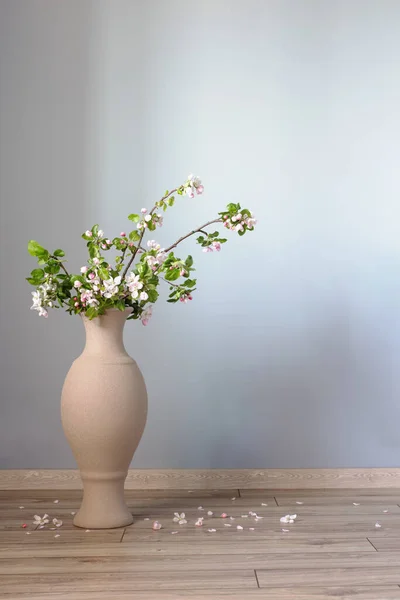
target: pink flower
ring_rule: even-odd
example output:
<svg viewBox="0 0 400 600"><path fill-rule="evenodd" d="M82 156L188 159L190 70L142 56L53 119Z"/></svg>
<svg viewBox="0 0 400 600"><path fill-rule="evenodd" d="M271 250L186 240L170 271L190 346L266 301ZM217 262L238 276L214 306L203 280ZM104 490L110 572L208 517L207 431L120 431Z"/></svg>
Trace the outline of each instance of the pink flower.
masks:
<svg viewBox="0 0 400 600"><path fill-rule="evenodd" d="M90 273L88 277L89 277L90 280L93 280L95 277L95 273Z"/></svg>
<svg viewBox="0 0 400 600"><path fill-rule="evenodd" d="M218 253L221 249L221 243L217 241L213 242L212 245L213 249L217 251Z"/></svg>
<svg viewBox="0 0 400 600"><path fill-rule="evenodd" d="M84 274L85 273L88 271L88 267L86 266L82 266L80 270L80 272Z"/></svg>
<svg viewBox="0 0 400 600"><path fill-rule="evenodd" d="M101 245L102 249L107 249L107 245L105 244L103 244Z"/></svg>
<svg viewBox="0 0 400 600"><path fill-rule="evenodd" d="M192 190L192 188L188 187L190 188L187 188L186 192L187 194L190 198L194 198L194 194Z"/></svg>
<svg viewBox="0 0 400 600"><path fill-rule="evenodd" d="M125 232L121 232L120 235L122 237L126 237L126 233Z"/></svg>
<svg viewBox="0 0 400 600"><path fill-rule="evenodd" d="M239 224L235 226L235 230L238 231L243 231L244 229L243 225L240 222Z"/></svg>
<svg viewBox="0 0 400 600"><path fill-rule="evenodd" d="M100 260L99 258L95 258L94 257L93 262L95 265L99 265L100 264Z"/></svg>
<svg viewBox="0 0 400 600"><path fill-rule="evenodd" d="M180 272L181 277L182 276L185 276L186 275L186 271L182 269Z"/></svg>
<svg viewBox="0 0 400 600"><path fill-rule="evenodd" d="M204 190L204 186L203 185L199 185L196 189L196 191L198 195L202 194Z"/></svg>
<svg viewBox="0 0 400 600"><path fill-rule="evenodd" d="M77 279L74 283L74 287L76 288L80 288L82 285L82 283L78 280Z"/></svg>
<svg viewBox="0 0 400 600"><path fill-rule="evenodd" d="M140 293L140 300L145 301L148 299L148 294L144 291Z"/></svg>
<svg viewBox="0 0 400 600"><path fill-rule="evenodd" d="M86 230L85 235L89 237L92 237L93 233L92 235L92 231L88 230Z"/></svg>
<svg viewBox="0 0 400 600"><path fill-rule="evenodd" d="M129 245L129 247L134 247L134 243L132 242L130 242Z"/></svg>
<svg viewBox="0 0 400 600"><path fill-rule="evenodd" d="M208 247L204 247L203 250L204 253L212 252L213 250L211 246L206 246Z"/></svg>
<svg viewBox="0 0 400 600"><path fill-rule="evenodd" d="M146 208L142 208L141 211L142 214L146 214L147 213L147 209Z"/></svg>
<svg viewBox="0 0 400 600"><path fill-rule="evenodd" d="M74 305L75 307L79 307L79 302L75 302Z"/></svg>
<svg viewBox="0 0 400 600"><path fill-rule="evenodd" d="M109 246L111 243L112 242L108 239L106 239L106 242Z"/></svg>

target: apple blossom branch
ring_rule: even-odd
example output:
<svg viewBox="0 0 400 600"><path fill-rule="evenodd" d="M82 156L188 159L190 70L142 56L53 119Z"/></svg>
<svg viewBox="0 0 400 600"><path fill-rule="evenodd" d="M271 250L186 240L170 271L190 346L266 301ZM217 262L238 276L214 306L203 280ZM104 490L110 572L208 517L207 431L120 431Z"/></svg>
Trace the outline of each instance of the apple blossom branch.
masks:
<svg viewBox="0 0 400 600"><path fill-rule="evenodd" d="M222 218L219 218L212 220L202 225L198 228L193 230L184 236L180 238L173 244L164 250L167 253L174 248L180 243L189 237L199 232L207 233L202 231L203 229L204 228L214 223L222 222Z"/></svg>
<svg viewBox="0 0 400 600"><path fill-rule="evenodd" d="M122 279L124 279L130 267L134 260L143 240L146 230L147 229L143 228L141 235L136 248L135 249L127 265L124 270L122 275ZM162 203L174 193L178 190L176 188L164 195L159 202ZM150 211L149 214L152 215L155 211L157 208L157 204L159 203L156 203Z"/></svg>

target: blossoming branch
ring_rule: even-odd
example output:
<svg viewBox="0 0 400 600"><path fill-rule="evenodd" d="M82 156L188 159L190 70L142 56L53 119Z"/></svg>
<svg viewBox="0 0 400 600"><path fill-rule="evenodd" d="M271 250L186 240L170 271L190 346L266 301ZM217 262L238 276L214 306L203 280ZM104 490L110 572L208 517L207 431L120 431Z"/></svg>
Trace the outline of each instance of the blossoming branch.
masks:
<svg viewBox="0 0 400 600"><path fill-rule="evenodd" d="M159 297L158 287L161 280L169 284L170 292L168 302L175 303L179 301L185 303L191 300L197 281L190 275L194 271L192 255L182 259L175 255L174 249L189 237L198 234L197 243L207 252L219 251L227 239L221 236L219 231L210 232L207 228L216 223L221 223L223 227L242 236L248 231L253 231L257 222L250 210L241 208L239 204L229 203L225 211L219 213L218 217L203 224L184 235L168 247L163 249L154 239L144 244L144 238L147 232L152 232L163 225L163 212L175 204L175 194L192 198L203 193L204 188L199 177L190 175L184 183L171 191L166 191L164 195L150 210L142 208L139 214L130 214L128 218L136 227L128 233L124 232L111 240L96 224L81 236L86 240L89 257L86 265L82 266L79 274L70 274L65 265L65 253L60 248L51 253L35 241L31 240L28 245L28 252L37 258L39 268L34 269L26 280L34 286L32 310L36 310L40 316L48 317L48 308L64 308L71 314L81 314L91 319L103 314L109 309L133 309L129 319L140 319L146 326L152 314L152 306ZM111 249L118 252L114 261L108 260L106 256Z"/></svg>

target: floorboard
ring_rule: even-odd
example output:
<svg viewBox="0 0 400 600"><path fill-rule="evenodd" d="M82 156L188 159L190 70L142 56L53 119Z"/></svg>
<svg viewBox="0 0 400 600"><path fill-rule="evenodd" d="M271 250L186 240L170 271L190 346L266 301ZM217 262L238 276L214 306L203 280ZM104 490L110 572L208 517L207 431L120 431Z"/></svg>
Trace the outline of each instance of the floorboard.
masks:
<svg viewBox="0 0 400 600"><path fill-rule="evenodd" d="M13 490L0 492L0 598L58 600L101 600L105 599L166 600L185 598L192 600L258 600L326 600L336 598L351 600L400 600L400 489L384 489L380 490L249 490L131 490L125 495L135 521L130 527L110 530L84 530L73 526L73 514L78 510L82 494L81 490ZM40 530L33 524L33 516L46 513L64 522L59 529L50 523ZM279 519L290 512L298 514L294 524L282 524ZM188 523L180 525L173 521L175 512L185 512ZM163 524L160 531L151 530L154 519ZM195 527L195 520L204 517L203 527Z"/></svg>

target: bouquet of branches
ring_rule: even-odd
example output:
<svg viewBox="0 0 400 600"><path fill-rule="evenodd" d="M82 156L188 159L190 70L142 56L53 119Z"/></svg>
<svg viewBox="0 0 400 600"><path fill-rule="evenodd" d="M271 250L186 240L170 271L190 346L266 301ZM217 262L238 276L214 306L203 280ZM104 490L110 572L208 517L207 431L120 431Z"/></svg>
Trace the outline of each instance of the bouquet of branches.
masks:
<svg viewBox="0 0 400 600"><path fill-rule="evenodd" d="M81 235L86 240L89 257L86 264L80 268L79 274L70 274L66 267L65 253L61 248L51 252L32 239L28 244L28 252L37 258L38 266L26 280L37 289L32 293L33 301L31 309L37 311L40 316L48 317L48 308L65 308L69 314L79 314L91 319L104 314L108 309L131 310L128 319L140 319L143 325L147 325L152 314L152 305L157 301L160 281L164 281L169 287L168 303L189 302L196 287L196 279L192 277L194 259L190 255L183 259L175 255L176 247L189 237L198 234L197 243L207 252L220 251L222 246L227 240L217 231L209 231L209 226L219 223L225 228L242 236L248 231L253 231L257 222L251 211L234 203L228 204L225 211L220 212L217 217L192 230L166 248L162 248L155 240L143 241L147 232L152 232L163 225L163 213L175 204L175 195L192 197L203 194L204 187L199 176L189 175L186 181L177 188L165 192L162 198L150 209L142 208L139 214L129 214L128 219L135 224L134 229L110 240L96 224ZM107 253L113 249L114 258L108 260Z"/></svg>

